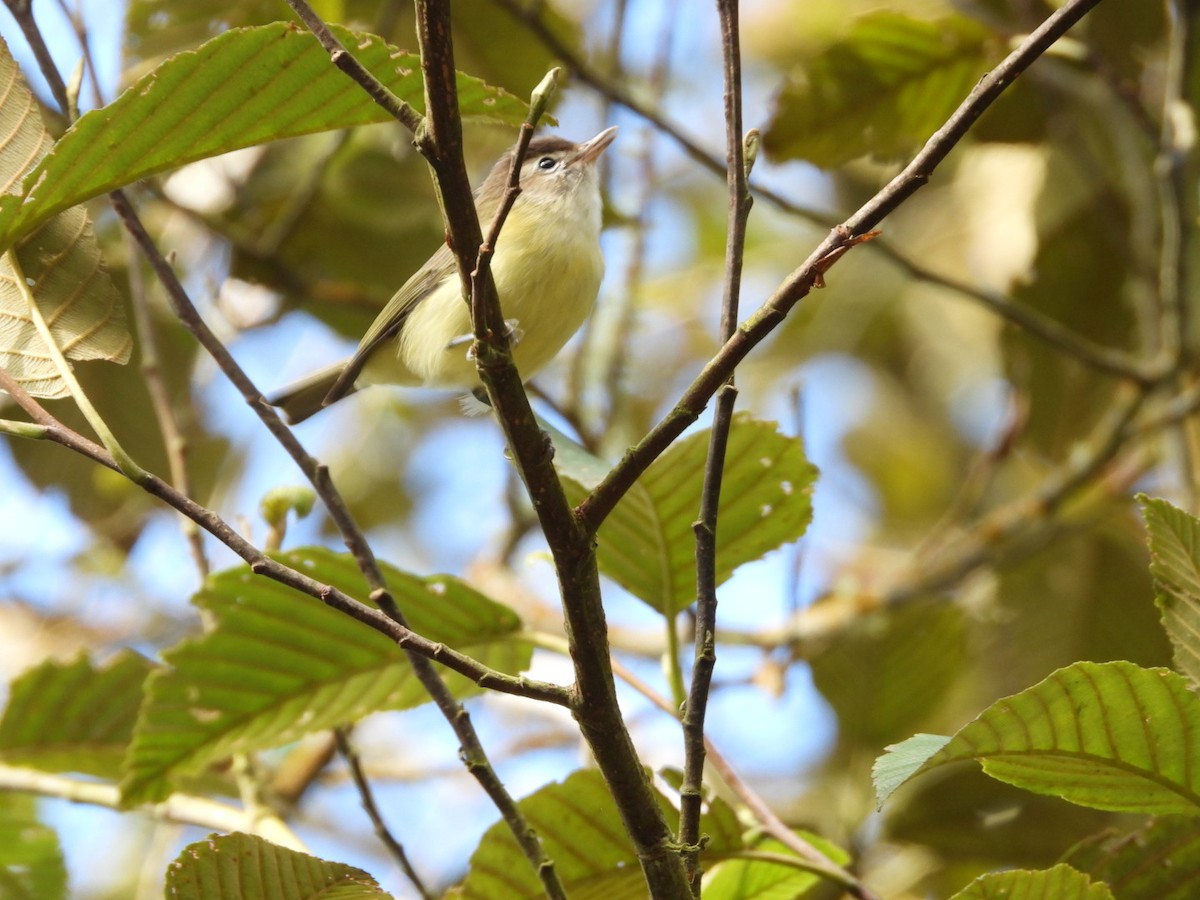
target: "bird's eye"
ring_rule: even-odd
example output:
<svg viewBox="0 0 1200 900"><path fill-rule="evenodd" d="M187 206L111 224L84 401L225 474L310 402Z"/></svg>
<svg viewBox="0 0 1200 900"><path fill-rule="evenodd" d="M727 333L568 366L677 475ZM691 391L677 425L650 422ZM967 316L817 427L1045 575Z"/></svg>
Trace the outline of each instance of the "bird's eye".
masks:
<svg viewBox="0 0 1200 900"><path fill-rule="evenodd" d="M554 168L557 164L557 160L555 158L546 156L548 157L543 157L538 161L537 165L540 170L547 171Z"/></svg>

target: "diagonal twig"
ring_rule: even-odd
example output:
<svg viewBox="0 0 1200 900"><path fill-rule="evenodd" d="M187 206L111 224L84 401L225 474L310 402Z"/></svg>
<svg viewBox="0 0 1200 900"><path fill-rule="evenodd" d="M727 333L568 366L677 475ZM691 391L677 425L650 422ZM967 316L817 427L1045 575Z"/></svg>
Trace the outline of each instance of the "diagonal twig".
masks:
<svg viewBox="0 0 1200 900"><path fill-rule="evenodd" d="M626 455L576 508L582 522L593 533L646 468L693 422L740 362L781 323L791 309L808 294L821 275L838 258L920 188L981 115L1013 81L1101 0L1067 0L981 81L902 172L827 237L716 353L678 400L674 408Z"/></svg>

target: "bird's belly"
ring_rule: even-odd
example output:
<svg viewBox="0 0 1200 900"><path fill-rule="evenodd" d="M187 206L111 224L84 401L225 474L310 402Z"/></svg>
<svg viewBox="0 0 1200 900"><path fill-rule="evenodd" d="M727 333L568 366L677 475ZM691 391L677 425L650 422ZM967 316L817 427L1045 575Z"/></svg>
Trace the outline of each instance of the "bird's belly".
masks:
<svg viewBox="0 0 1200 900"><path fill-rule="evenodd" d="M519 249L504 246L503 232L491 265L505 320L515 321L513 356L522 378L528 380L561 350L592 310L603 273L603 260L598 247L582 252L564 253L537 241ZM399 362L426 386L468 389L479 383L474 363L468 356L471 328L468 308L461 298L457 278L420 303L412 312L400 336Z"/></svg>

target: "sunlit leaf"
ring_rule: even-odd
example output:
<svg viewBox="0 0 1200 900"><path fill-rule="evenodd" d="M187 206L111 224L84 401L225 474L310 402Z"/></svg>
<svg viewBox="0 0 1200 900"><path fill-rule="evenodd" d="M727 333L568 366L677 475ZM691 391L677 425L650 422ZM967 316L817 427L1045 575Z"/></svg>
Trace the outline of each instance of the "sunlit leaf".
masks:
<svg viewBox="0 0 1200 900"><path fill-rule="evenodd" d="M1175 666L1190 678L1194 685L1200 686L1200 520L1164 500L1138 495L1148 534L1151 557L1150 569L1158 594L1157 601L1162 613L1163 623L1174 648Z"/></svg>
<svg viewBox="0 0 1200 900"><path fill-rule="evenodd" d="M153 666L133 652L122 652L102 666L96 666L85 657L68 664L48 661L20 676L11 686L9 700L0 724L0 757L4 762L51 772L74 771L106 778L116 778L129 743L142 697L142 685Z"/></svg>
<svg viewBox="0 0 1200 900"><path fill-rule="evenodd" d="M329 57L312 35L295 24L281 23L227 31L196 49L175 55L128 89L110 105L83 115L24 181L22 195L0 199L0 247L56 212L99 194L192 161L283 138L390 120L359 86L331 64ZM424 90L417 56L396 51L376 36L335 29L336 34L364 65L401 98L420 108ZM462 116L514 124L523 120L526 108L517 98L461 73L457 79Z"/></svg>
<svg viewBox="0 0 1200 900"><path fill-rule="evenodd" d="M921 734L892 747L876 761L874 775L877 795L881 804L897 786L914 775L956 761L979 759L988 775L1024 789L1061 798L1088 807L1122 812L1200 814L1200 773L1192 763L1200 749L1200 700L1188 689L1185 678L1166 669L1145 669L1123 661L1100 664L1081 662L1058 670L1034 687L995 703L951 738Z"/></svg>
<svg viewBox="0 0 1200 900"><path fill-rule="evenodd" d="M1155 819L1127 834L1110 830L1074 847L1064 861L1095 878L1106 882L1121 900L1189 900L1200 895L1200 823L1193 817L1169 816Z"/></svg>
<svg viewBox="0 0 1200 900"><path fill-rule="evenodd" d="M1113 894L1105 883L1094 883L1085 875L1066 865L1058 865L1049 870L1039 871L1017 870L981 876L965 889L955 894L951 900L1112 900Z"/></svg>
<svg viewBox="0 0 1200 900"><path fill-rule="evenodd" d="M716 864L704 879L702 895L708 900L802 900L810 896L825 896L820 891L829 884L823 877L792 865L760 859L740 859L736 857ZM809 832L802 832L802 837L838 865L846 865L850 860L849 854L835 844ZM776 854L794 858L792 851L780 842L770 838L761 838L748 848L753 851Z"/></svg>
<svg viewBox="0 0 1200 900"><path fill-rule="evenodd" d="M64 860L57 833L38 819L36 800L31 796L5 792L0 797L0 896L6 900L56 900L67 897L68 881Z"/></svg>
<svg viewBox="0 0 1200 900"><path fill-rule="evenodd" d="M603 777L595 770L579 770L560 783L548 784L518 804L539 837L570 897L585 900L640 900L646 896L646 885L637 857ZM506 824L498 821L488 830L472 856L466 880L447 895L458 900L521 900L546 896L540 881ZM730 834L720 821L706 815L701 818L701 832L710 836L707 849L719 853L740 848L740 834ZM661 809L670 822L678 819L678 812L664 795L655 793Z"/></svg>
<svg viewBox="0 0 1200 900"><path fill-rule="evenodd" d="M15 249L26 291L30 292L59 349L70 360L102 359L119 363L128 362L132 346L119 297L107 273L86 212L66 202L37 220L43 226L25 236ZM27 174L41 165L52 144L35 101L5 43L0 45L0 150L0 208L19 209L22 198L16 193ZM0 257L0 365L31 395L51 399L69 393L49 350L35 326L28 300L8 255Z"/></svg>
<svg viewBox="0 0 1200 900"><path fill-rule="evenodd" d="M253 574L241 565L211 577L193 601L214 620L210 632L163 653L169 668L151 677L127 763L122 797L130 804L160 799L170 792L172 779L201 771L207 765L235 753L281 745L309 733L348 723L376 711L411 707L429 700L399 648L387 637L305 595ZM511 639L521 624L514 613L449 576L421 578L384 566L389 587L416 633L470 654L491 667L514 673L529 665L529 646ZM351 557L318 547L282 554L281 561L365 601L368 590ZM457 697L477 693L477 685L449 672L445 678Z"/></svg>
<svg viewBox="0 0 1200 900"><path fill-rule="evenodd" d="M948 16L934 20L922 20L892 11L878 11L855 20L847 35L803 66L802 71L781 90L764 136L764 147L775 159L804 159L824 168L837 166L862 156L891 157L908 151L926 141L965 98L990 62L989 31L964 16Z"/></svg>
<svg viewBox="0 0 1200 900"><path fill-rule="evenodd" d="M253 835L235 833L227 835L215 835L187 846L167 869L164 895L174 900L364 900L382 900L390 897L368 873L345 864L332 862L278 846Z"/></svg>
<svg viewBox="0 0 1200 900"><path fill-rule="evenodd" d="M601 570L628 591L659 610L673 615L695 600L695 546L692 525L698 516L709 435L707 430L678 441L648 469L600 527L597 553ZM806 460L801 440L780 434L775 424L738 413L731 428L718 513L716 572L718 584L727 579L737 567L802 536L811 518L811 493L817 470ZM607 469L606 465L561 439L557 444L556 464L568 483L568 496L576 503Z"/></svg>

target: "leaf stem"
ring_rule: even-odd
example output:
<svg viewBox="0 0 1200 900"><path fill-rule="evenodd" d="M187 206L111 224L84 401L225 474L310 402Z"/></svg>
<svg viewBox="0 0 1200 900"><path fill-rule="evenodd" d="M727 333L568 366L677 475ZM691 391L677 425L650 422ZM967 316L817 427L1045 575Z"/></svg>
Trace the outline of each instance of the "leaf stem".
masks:
<svg viewBox="0 0 1200 900"><path fill-rule="evenodd" d="M118 466L119 470L133 481L139 484L149 476L124 450L75 377L72 367L58 346L52 331L42 314L21 266L15 248L5 252L5 258L13 273L16 285L26 301L30 318L57 368L59 375L67 385L73 399Z"/></svg>

